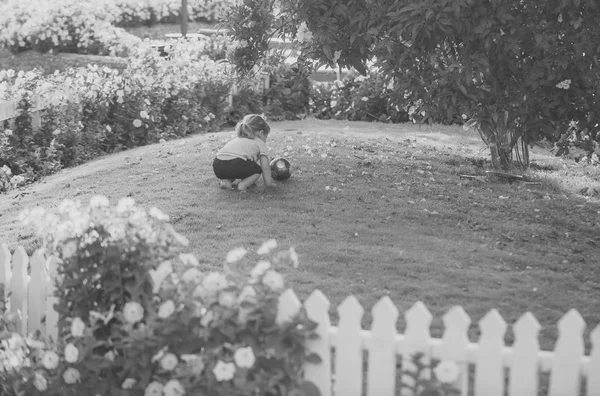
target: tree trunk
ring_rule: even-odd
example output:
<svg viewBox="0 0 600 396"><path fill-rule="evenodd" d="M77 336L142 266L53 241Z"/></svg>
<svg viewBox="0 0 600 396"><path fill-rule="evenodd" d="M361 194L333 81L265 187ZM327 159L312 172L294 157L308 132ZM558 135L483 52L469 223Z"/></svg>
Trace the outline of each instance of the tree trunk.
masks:
<svg viewBox="0 0 600 396"><path fill-rule="evenodd" d="M188 1L186 0L182 0L181 3L180 17L181 19L181 33L183 37L186 37L188 30Z"/></svg>

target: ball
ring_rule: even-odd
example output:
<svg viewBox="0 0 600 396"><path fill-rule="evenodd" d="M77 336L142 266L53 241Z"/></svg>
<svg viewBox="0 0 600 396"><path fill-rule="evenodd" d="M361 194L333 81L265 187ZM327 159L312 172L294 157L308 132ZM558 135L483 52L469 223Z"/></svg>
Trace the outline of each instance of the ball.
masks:
<svg viewBox="0 0 600 396"><path fill-rule="evenodd" d="M273 159L270 163L272 178L276 180L285 180L291 177L291 166L290 162L286 159L281 157L278 157Z"/></svg>

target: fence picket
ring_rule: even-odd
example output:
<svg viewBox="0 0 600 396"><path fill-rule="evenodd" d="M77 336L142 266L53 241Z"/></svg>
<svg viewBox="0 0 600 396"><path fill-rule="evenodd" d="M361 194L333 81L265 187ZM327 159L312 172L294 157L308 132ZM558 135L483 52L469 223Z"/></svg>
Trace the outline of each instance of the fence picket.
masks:
<svg viewBox="0 0 600 396"><path fill-rule="evenodd" d="M300 301L292 289L288 289L279 296L278 302L278 309L276 319L276 324L281 324L291 320L298 314L302 306Z"/></svg>
<svg viewBox="0 0 600 396"><path fill-rule="evenodd" d="M58 260L55 256L48 259L48 266L47 270L48 276L47 278L48 282L46 289L47 296L45 304L45 335L55 341L58 339L58 323L59 315L53 307L58 303L58 298L55 296L57 273Z"/></svg>
<svg viewBox="0 0 600 396"><path fill-rule="evenodd" d="M588 396L600 396L600 324L595 327L595 329L591 332L590 337L592 345L592 350L590 356L590 362L588 366L588 382L587 384Z"/></svg>
<svg viewBox="0 0 600 396"><path fill-rule="evenodd" d="M432 315L423 303L419 301L412 306L405 314L405 317L407 325L404 333L404 342L405 346L402 358L402 383L414 388L415 382L414 377L404 372L415 372L416 368L412 360L416 353L422 353L423 355L421 362L426 365L430 365L430 327L432 319ZM402 387L401 391L401 395L412 395L413 393L409 387ZM425 369L421 374L421 378L428 379L431 374L429 369Z"/></svg>
<svg viewBox="0 0 600 396"><path fill-rule="evenodd" d="M530 313L526 312L517 321L513 326L513 331L515 335L515 341L512 347L513 351L512 361L510 365L509 395L537 396L539 383L538 376L538 354L540 350L538 338L538 334L541 327L535 317Z"/></svg>
<svg viewBox="0 0 600 396"><path fill-rule="evenodd" d="M331 373L331 347L329 335L331 325L328 311L330 304L328 300L320 290L314 290L304 304L308 318L318 323L316 331L320 338L307 341L307 349L311 352L316 353L321 359L321 363L317 364L308 362L304 368L305 379L314 383L320 391L320 396L332 396L331 385L332 378Z"/></svg>
<svg viewBox="0 0 600 396"><path fill-rule="evenodd" d="M42 335L45 335L45 329L42 325L42 321L45 309L47 279L46 260L41 250L37 250L31 258L30 264L31 268L31 274L28 289L28 299L27 332L30 333L40 331Z"/></svg>
<svg viewBox="0 0 600 396"><path fill-rule="evenodd" d="M364 310L355 296L349 296L338 306L337 310L340 318L339 322L335 347L335 375L338 380L334 382L334 395L357 396L362 395L363 374L362 376L363 358L361 330L362 332L361 322L364 312Z"/></svg>
<svg viewBox="0 0 600 396"><path fill-rule="evenodd" d="M570 396L579 395L580 387L580 368L581 358L584 352L583 332L585 328L585 323L582 317L575 309L572 309L558 321L559 336L555 346L554 352L555 358L552 366L552 370L549 387L549 396Z"/></svg>
<svg viewBox="0 0 600 396"><path fill-rule="evenodd" d="M16 250L13 256L13 269L11 283L11 293L12 293L10 301L11 307L11 312L17 314L19 318L16 324L16 331L21 334L27 334L27 290L29 281L27 273L29 258L24 248L19 246Z"/></svg>
<svg viewBox="0 0 600 396"><path fill-rule="evenodd" d="M453 306L443 317L443 321L445 328L442 340L442 345L440 349L441 360L450 360L456 362L460 370L461 374L454 386L460 390L462 396L468 395L468 372L469 366L467 358L467 351L470 343L468 337L468 330L471 322L470 318L461 306Z"/></svg>
<svg viewBox="0 0 600 396"><path fill-rule="evenodd" d="M492 309L480 320L479 325L482 331L479 343L480 347L477 353L476 362L475 394L490 396L502 396L504 393L504 369L502 359L502 351L504 347L504 337L507 327L506 323L499 313L496 309Z"/></svg>
<svg viewBox="0 0 600 396"><path fill-rule="evenodd" d="M368 373L367 396L395 396L396 358L396 350L395 343L397 331L396 324L398 317L398 310L388 296L384 296L376 303L372 309L373 320L371 330L371 338L368 347L369 352L368 357Z"/></svg>
<svg viewBox="0 0 600 396"><path fill-rule="evenodd" d="M3 243L0 247L0 284L3 284L5 287L5 295L0 297L0 298L4 298L4 301L8 301L8 294L10 290L11 280L11 273L12 275L11 266L11 254L7 244Z"/></svg>

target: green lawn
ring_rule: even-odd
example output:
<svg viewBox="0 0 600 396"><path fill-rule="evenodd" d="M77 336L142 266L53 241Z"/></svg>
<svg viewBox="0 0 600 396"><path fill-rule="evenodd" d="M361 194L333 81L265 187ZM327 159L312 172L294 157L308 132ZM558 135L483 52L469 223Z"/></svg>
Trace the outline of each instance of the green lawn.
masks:
<svg viewBox="0 0 600 396"><path fill-rule="evenodd" d="M600 202L577 195L581 186L600 187L600 169L568 163L538 149L533 152L534 166L526 182L510 184L489 179L482 182L465 179L460 175L485 175L487 153L476 135L456 127L398 125L309 120L275 123L268 142L272 154L286 155L294 166L291 179L278 183L274 191L266 191L261 184L246 194L218 189L210 164L216 151L232 136L232 132L193 136L177 141L143 147L105 157L52 176L39 183L0 197L0 240L8 243L11 250L21 244L31 252L36 245L31 235L16 221L19 211L34 204L55 208L65 197L86 201L95 194L107 195L113 203L127 195L146 207L157 206L172 216L175 228L191 240L190 248L205 269L219 268L228 250L242 245L253 251L267 238L277 238L281 247L295 246L301 261L300 268L287 271L288 283L302 299L315 289L321 289L331 301L331 316L336 324L336 307L349 293L357 296L365 308L364 326L370 325L370 308L380 297L388 295L400 310L399 331L404 327L403 312L420 299L434 314L432 334L440 337L442 329L441 315L454 305L461 304L472 318L471 340L477 340L477 323L488 310L496 307L509 324L530 310L542 324L541 347L551 350L556 334L556 322L571 308L577 308L589 325L586 334L600 322L598 258L600 254Z"/></svg>

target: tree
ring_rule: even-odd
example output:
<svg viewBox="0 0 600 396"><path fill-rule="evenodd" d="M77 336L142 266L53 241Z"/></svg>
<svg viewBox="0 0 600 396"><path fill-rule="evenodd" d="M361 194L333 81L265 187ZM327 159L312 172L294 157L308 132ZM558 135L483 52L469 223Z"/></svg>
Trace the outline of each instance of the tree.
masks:
<svg viewBox="0 0 600 396"><path fill-rule="evenodd" d="M513 153L524 154L519 163L528 164L527 146L546 138L554 142L572 126L596 142L600 140L600 2L595 0L281 0L278 8L273 6L273 0L245 0L237 6L238 20L229 20L226 24L241 26L252 22L251 5L258 4L261 9L278 10L267 18L270 22L264 29L252 29L252 36L265 39L274 34L287 34L297 38L303 56L314 61L314 66L328 64L334 67L353 67L365 75L368 61L393 80L395 89L401 91L412 102L411 113L418 122L435 122L450 123L468 119L467 126L476 128L490 148L494 166L509 169L513 163ZM246 70L264 51L259 45L251 56L231 60ZM248 40L243 29L232 29L237 40Z"/></svg>

